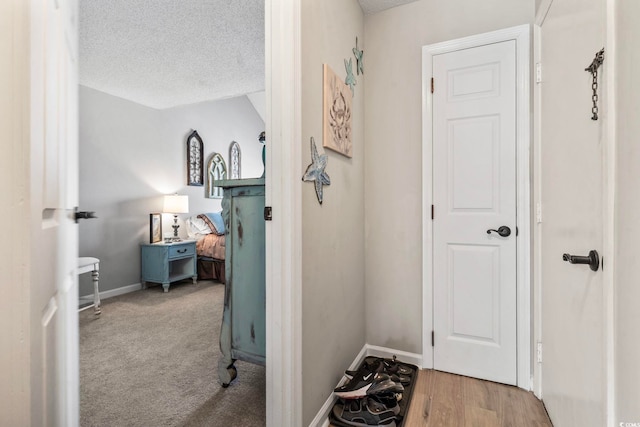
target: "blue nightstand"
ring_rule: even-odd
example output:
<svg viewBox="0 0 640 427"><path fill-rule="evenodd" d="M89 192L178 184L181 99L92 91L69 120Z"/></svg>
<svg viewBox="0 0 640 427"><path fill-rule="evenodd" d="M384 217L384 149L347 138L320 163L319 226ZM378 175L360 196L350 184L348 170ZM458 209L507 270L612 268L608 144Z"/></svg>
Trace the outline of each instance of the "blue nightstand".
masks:
<svg viewBox="0 0 640 427"><path fill-rule="evenodd" d="M165 292L169 291L170 283L187 278L192 278L194 284L197 284L197 266L196 242L192 240L188 241L169 243L141 244L141 261L142 271L141 278L143 289L146 288L146 282L161 283Z"/></svg>

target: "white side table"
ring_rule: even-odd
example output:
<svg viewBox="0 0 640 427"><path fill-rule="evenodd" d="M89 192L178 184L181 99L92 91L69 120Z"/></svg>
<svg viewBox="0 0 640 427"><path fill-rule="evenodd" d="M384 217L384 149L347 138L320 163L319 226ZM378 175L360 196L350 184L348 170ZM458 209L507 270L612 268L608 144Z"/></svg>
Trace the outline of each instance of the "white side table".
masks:
<svg viewBox="0 0 640 427"><path fill-rule="evenodd" d="M80 257L78 260L78 268L77 273L78 275L91 272L94 288L93 303L80 309L79 312L89 308L94 307L94 313L96 316L101 314L101 304L99 294L99 265L100 261L98 258L88 257Z"/></svg>

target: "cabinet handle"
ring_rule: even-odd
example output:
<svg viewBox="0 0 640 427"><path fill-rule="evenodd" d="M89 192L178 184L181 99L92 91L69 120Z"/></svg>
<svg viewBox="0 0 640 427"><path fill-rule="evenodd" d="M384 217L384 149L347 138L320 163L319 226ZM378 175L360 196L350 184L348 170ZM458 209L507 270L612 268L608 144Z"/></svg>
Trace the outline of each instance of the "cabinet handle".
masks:
<svg viewBox="0 0 640 427"><path fill-rule="evenodd" d="M183 253L187 252L187 249L183 249L181 250L177 250L178 253Z"/></svg>

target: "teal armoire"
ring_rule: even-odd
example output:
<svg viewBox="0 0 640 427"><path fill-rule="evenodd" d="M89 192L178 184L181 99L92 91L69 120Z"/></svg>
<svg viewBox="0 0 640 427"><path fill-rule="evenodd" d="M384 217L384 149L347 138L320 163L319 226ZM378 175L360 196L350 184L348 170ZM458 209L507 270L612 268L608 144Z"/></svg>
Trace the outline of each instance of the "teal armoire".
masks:
<svg viewBox="0 0 640 427"><path fill-rule="evenodd" d="M218 372L220 381L225 388L236 377L237 371L234 365L235 359L265 365L265 222L264 218L265 196L264 178L216 181L216 185L223 188L222 210L226 231L226 243L225 262L226 276L224 308L220 334L220 347L222 356L218 363Z"/></svg>

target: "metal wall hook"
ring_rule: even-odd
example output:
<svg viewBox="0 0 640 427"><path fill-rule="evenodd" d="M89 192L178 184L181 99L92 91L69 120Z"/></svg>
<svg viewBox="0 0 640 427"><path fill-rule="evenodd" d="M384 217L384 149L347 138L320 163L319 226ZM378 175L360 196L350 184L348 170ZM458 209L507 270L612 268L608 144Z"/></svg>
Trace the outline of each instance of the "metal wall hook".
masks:
<svg viewBox="0 0 640 427"><path fill-rule="evenodd" d="M598 120L598 105L597 107L598 96L597 92L598 86L598 68L603 64L604 60L604 47L598 52L596 53L592 63L584 70L592 74L592 115L591 120Z"/></svg>
<svg viewBox="0 0 640 427"><path fill-rule="evenodd" d="M597 72L597 69L601 66L604 61L604 48L603 48L598 52L596 53L594 58L592 62L585 70L593 74L593 73Z"/></svg>
<svg viewBox="0 0 640 427"><path fill-rule="evenodd" d="M598 253L596 250L591 250L588 256L580 256L567 254L567 253L563 254L563 261L567 261L572 264L584 264L589 265L592 271L596 271L599 269L600 261Z"/></svg>

